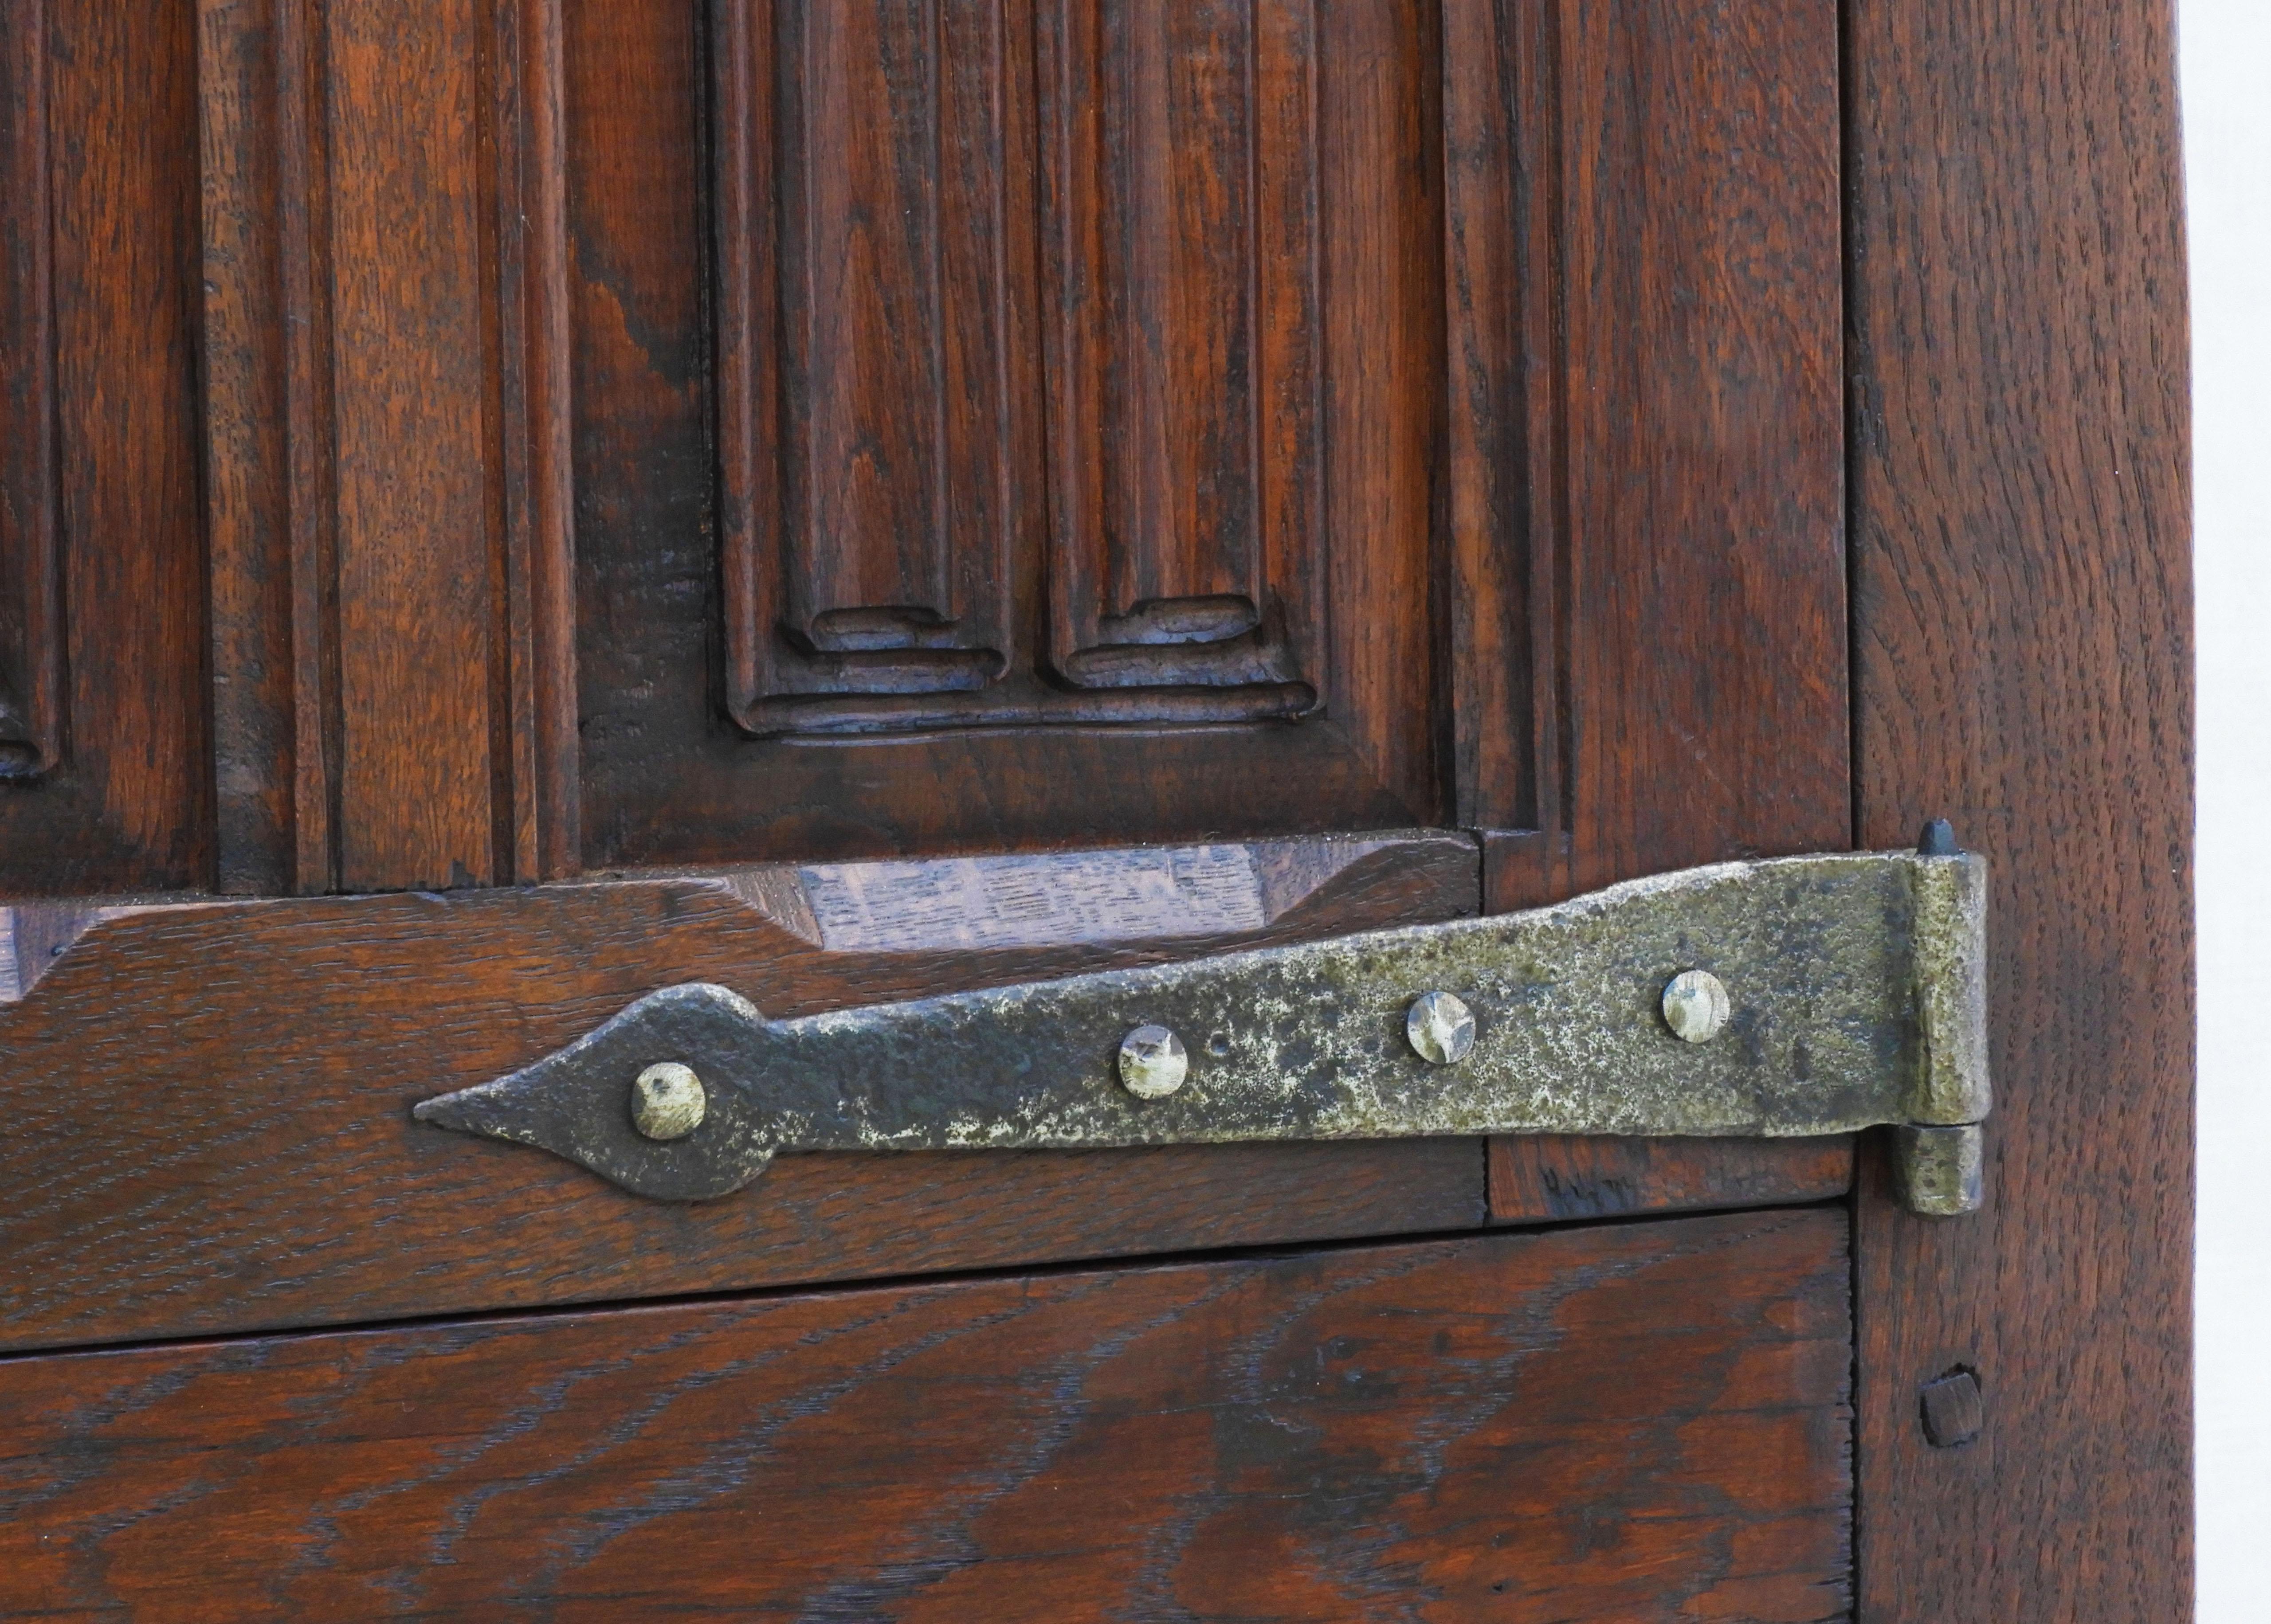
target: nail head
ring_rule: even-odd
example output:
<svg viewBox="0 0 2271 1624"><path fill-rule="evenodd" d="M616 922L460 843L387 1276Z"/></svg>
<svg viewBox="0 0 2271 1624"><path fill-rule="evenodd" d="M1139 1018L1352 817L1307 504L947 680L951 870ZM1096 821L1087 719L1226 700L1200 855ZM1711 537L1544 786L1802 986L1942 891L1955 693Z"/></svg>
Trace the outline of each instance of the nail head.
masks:
<svg viewBox="0 0 2271 1624"><path fill-rule="evenodd" d="M1130 1031L1121 1043L1118 1057L1119 1075L1128 1091L1141 1098L1154 1099L1174 1094L1184 1083L1188 1069L1188 1052L1173 1031L1156 1025L1143 1025Z"/></svg>
<svg viewBox="0 0 2271 1624"><path fill-rule="evenodd" d="M1432 990L1413 1001L1407 1012L1406 1034L1412 1049L1433 1065L1449 1065L1463 1060L1473 1049L1476 1034L1476 1022L1471 1008L1455 994Z"/></svg>
<svg viewBox="0 0 2271 1624"><path fill-rule="evenodd" d="M664 1142L682 1138L699 1126L706 1114L706 1090L694 1070L679 1062L662 1062L646 1067L635 1080L632 1092L633 1124L645 1138Z"/></svg>
<svg viewBox="0 0 2271 1624"><path fill-rule="evenodd" d="M1709 1042L1724 1028L1731 1014L1731 1001L1726 989L1717 977L1706 970L1688 969L1673 977L1663 992L1661 1002L1663 1017L1673 1034L1686 1042L1699 1044Z"/></svg>
<svg viewBox="0 0 2271 1624"><path fill-rule="evenodd" d="M1922 1386L1919 1394L1920 1420L1928 1442L1934 1448L1955 1448L1975 1442L1984 1429L1984 1396L1975 1372L1961 1367Z"/></svg>

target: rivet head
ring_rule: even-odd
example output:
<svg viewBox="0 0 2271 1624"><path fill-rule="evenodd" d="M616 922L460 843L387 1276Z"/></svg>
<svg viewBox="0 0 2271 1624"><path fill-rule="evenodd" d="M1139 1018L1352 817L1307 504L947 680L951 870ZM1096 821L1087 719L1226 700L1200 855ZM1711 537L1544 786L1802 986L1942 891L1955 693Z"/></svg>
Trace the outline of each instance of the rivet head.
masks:
<svg viewBox="0 0 2271 1624"><path fill-rule="evenodd" d="M633 1124L648 1139L665 1142L682 1138L700 1125L706 1113L706 1090L693 1069L676 1061L651 1064L637 1076L633 1086L631 1101Z"/></svg>
<svg viewBox="0 0 2271 1624"><path fill-rule="evenodd" d="M1711 1041L1724 1028L1731 1013L1730 997L1722 981L1706 970L1689 969L1673 977L1663 992L1661 1005L1664 1019L1672 1032L1685 1042L1699 1044Z"/></svg>
<svg viewBox="0 0 2271 1624"><path fill-rule="evenodd" d="M1413 1001L1407 1012L1405 1030L1410 1045L1422 1057L1434 1065L1449 1065L1463 1060L1472 1049L1476 1035L1476 1021L1471 1008L1453 993L1432 990Z"/></svg>
<svg viewBox="0 0 2271 1624"><path fill-rule="evenodd" d="M1189 1064L1185 1046L1174 1032L1163 1027L1145 1024L1130 1031L1121 1042L1117 1059L1121 1079L1128 1091L1141 1098L1152 1099L1172 1094L1184 1084Z"/></svg>

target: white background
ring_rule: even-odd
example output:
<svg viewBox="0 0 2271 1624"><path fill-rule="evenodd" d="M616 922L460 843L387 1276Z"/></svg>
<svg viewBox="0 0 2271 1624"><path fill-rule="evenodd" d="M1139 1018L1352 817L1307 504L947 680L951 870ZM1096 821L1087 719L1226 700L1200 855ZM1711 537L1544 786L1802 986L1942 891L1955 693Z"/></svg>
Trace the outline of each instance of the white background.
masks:
<svg viewBox="0 0 2271 1624"><path fill-rule="evenodd" d="M2194 365L2199 741L2198 903L2200 994L2197 1356L2200 1624L2263 1624L2271 1619L2271 0L2179 0L2180 67L2187 168Z"/></svg>

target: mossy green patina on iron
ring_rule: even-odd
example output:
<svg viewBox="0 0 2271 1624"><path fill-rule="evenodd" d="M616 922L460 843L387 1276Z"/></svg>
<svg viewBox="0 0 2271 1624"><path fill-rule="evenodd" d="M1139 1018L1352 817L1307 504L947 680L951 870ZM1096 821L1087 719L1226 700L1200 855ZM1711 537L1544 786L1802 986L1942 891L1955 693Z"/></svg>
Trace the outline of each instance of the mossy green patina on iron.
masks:
<svg viewBox="0 0 2271 1624"><path fill-rule="evenodd" d="M440 1126L543 1146L644 1196L682 1199L718 1197L748 1184L778 1152L1064 1147L1533 1132L1709 1136L1817 1136L1887 1123L1967 1124L1985 1116L1984 864L1976 856L1837 854L1723 864L1634 881L1545 909L773 1021L727 988L694 983L653 993L570 1048L498 1080L423 1102L415 1114ZM644 1071L665 1061L692 1067L707 1094L700 1127L668 1144L644 1138L633 1124L629 1090ZM1117 1056L1125 1035L1149 1025L1180 1036L1189 1066L1174 1092L1146 1099L1122 1086ZM1429 991L1453 993L1475 1019L1473 1047L1454 1064L1430 1064L1406 1035L1410 1006ZM1731 1012L1709 1042L1683 1042L1666 1023L1661 1001L1667 983L1686 970L1706 970L1724 984Z"/></svg>

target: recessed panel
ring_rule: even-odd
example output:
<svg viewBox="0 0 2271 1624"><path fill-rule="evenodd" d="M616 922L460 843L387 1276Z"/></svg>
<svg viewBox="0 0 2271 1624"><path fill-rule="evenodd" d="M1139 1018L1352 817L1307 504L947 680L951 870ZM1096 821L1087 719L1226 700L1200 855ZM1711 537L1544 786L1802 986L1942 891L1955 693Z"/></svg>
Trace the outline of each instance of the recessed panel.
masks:
<svg viewBox="0 0 2271 1624"><path fill-rule="evenodd" d="M738 0L719 9L715 64L719 374L727 708L756 738L1052 724L1247 723L1314 716L1326 700L1327 538L1322 523L1323 333L1317 21L1311 4L1078 0L1016 7L994 0ZM1380 126L1343 157L1357 168L1394 166L1394 129ZM1422 535L1349 545L1425 545Z"/></svg>

